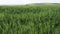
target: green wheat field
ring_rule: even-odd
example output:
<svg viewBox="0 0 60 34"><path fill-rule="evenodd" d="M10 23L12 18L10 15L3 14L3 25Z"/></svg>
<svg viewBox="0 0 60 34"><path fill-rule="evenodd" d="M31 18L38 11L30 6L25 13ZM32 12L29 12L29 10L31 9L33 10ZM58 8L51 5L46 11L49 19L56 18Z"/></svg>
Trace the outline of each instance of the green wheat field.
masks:
<svg viewBox="0 0 60 34"><path fill-rule="evenodd" d="M0 6L0 34L60 34L60 5L38 5L40 6L36 5L38 6L30 5L31 6L27 5L25 6Z"/></svg>

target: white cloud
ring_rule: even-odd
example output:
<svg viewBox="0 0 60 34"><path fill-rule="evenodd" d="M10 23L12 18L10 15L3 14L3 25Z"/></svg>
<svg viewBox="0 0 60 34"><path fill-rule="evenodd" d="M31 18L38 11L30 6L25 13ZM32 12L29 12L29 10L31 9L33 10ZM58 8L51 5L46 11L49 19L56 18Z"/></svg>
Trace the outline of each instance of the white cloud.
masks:
<svg viewBox="0 0 60 34"><path fill-rule="evenodd" d="M60 3L60 0L0 0L0 5L18 5L19 3L19 5L23 4L34 3Z"/></svg>

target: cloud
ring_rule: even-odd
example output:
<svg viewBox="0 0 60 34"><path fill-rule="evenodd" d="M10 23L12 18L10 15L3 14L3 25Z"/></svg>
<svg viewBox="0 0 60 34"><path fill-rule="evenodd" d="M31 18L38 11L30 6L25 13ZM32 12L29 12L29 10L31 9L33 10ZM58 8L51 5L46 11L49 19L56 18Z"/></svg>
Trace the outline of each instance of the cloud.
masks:
<svg viewBox="0 0 60 34"><path fill-rule="evenodd" d="M60 0L0 0L0 5L19 5L24 4L35 3L60 3Z"/></svg>

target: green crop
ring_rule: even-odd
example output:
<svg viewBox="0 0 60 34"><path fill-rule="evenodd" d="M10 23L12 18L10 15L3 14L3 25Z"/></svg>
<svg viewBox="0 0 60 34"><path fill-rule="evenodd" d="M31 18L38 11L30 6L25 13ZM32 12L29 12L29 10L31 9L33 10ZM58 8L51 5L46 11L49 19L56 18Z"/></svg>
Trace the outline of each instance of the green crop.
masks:
<svg viewBox="0 0 60 34"><path fill-rule="evenodd" d="M60 6L0 6L0 34L60 34Z"/></svg>

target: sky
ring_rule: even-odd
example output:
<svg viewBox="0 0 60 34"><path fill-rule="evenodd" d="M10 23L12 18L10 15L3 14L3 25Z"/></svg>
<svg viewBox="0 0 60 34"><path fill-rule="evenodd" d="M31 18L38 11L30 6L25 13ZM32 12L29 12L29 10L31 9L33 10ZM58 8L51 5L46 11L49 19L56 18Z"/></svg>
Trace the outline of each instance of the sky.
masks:
<svg viewBox="0 0 60 34"><path fill-rule="evenodd" d="M0 0L0 5L23 5L33 3L60 3L60 0Z"/></svg>

